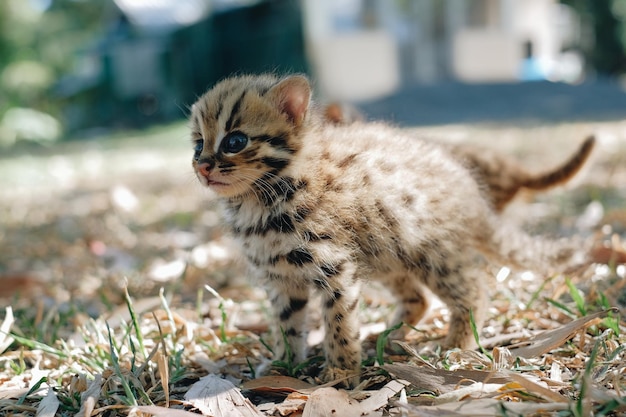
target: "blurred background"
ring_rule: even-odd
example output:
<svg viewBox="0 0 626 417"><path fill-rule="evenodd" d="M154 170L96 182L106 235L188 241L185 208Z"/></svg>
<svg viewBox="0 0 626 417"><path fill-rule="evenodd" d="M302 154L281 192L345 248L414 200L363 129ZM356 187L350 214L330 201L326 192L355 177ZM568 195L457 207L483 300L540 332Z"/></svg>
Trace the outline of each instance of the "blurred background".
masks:
<svg viewBox="0 0 626 417"><path fill-rule="evenodd" d="M564 120L587 118L620 118L626 115L626 99L621 85L626 71L626 0L123 0L1 0L0 5L0 144L8 147L21 140L48 142L70 137L88 137L126 128L141 128L185 118L189 104L215 82L229 74L267 71L308 73L315 79L318 95L327 101L337 100L358 103L370 117L386 117L400 124L428 124L515 119Z"/></svg>

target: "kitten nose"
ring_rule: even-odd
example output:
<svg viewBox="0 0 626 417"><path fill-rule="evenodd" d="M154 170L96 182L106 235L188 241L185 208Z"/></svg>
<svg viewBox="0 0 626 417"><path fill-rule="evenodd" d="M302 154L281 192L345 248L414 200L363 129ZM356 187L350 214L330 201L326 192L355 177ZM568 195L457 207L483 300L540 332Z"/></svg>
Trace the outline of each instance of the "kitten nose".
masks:
<svg viewBox="0 0 626 417"><path fill-rule="evenodd" d="M197 170L204 176L209 176L211 171L213 168L214 164L211 163L207 161L201 161L197 166Z"/></svg>

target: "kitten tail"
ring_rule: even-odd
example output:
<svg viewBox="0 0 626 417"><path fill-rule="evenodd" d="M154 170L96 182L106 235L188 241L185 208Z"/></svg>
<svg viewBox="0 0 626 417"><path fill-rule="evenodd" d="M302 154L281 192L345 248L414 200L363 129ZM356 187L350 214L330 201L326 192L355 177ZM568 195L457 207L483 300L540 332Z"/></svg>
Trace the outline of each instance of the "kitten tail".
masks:
<svg viewBox="0 0 626 417"><path fill-rule="evenodd" d="M593 150L595 143L595 136L588 136L580 146L576 153L572 156L560 166L544 173L530 176L520 185L529 189L540 190L546 189L563 183L575 176L581 169Z"/></svg>

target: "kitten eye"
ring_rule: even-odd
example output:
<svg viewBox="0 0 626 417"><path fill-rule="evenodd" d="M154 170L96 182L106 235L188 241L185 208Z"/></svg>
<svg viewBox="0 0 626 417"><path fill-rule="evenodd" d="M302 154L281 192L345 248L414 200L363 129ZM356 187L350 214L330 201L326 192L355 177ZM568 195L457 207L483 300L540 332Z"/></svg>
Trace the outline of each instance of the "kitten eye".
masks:
<svg viewBox="0 0 626 417"><path fill-rule="evenodd" d="M225 137L222 141L221 146L223 153L229 153L234 154L239 152L245 148L248 142L248 137L240 132L233 132Z"/></svg>
<svg viewBox="0 0 626 417"><path fill-rule="evenodd" d="M204 144L204 140L200 138L201 139L197 139L193 142L195 143L194 148L194 160L196 160L197 161L200 157L201 153L203 149Z"/></svg>

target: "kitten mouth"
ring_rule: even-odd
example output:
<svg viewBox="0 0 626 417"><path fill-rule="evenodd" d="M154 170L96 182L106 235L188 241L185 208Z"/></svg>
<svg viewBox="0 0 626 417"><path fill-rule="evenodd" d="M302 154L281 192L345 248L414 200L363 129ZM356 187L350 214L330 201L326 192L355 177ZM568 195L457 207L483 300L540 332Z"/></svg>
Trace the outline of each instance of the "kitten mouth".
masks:
<svg viewBox="0 0 626 417"><path fill-rule="evenodd" d="M220 188L230 186L231 184L220 179L220 180L215 179L215 176L209 175L199 174L199 178L204 185L208 187L215 188Z"/></svg>
<svg viewBox="0 0 626 417"><path fill-rule="evenodd" d="M207 185L210 187L216 187L218 188L230 186L230 184L213 180L207 180Z"/></svg>

